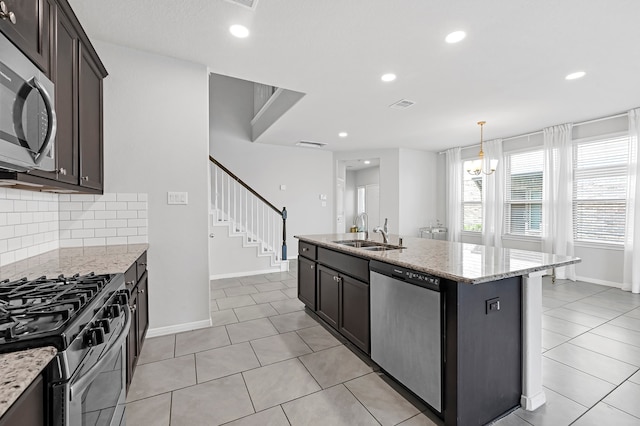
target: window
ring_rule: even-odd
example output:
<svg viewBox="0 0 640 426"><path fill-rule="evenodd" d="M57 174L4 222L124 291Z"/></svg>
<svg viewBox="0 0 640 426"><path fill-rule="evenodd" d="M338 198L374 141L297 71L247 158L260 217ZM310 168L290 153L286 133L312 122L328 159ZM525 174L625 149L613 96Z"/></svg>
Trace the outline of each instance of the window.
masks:
<svg viewBox="0 0 640 426"><path fill-rule="evenodd" d="M462 182L463 186L462 193L462 231L478 232L482 231L482 176L473 176L463 170L463 177Z"/></svg>
<svg viewBox="0 0 640 426"><path fill-rule="evenodd" d="M574 144L574 172L573 205L574 237L575 241L623 244L625 231L626 200L629 146L628 136L594 141L579 141Z"/></svg>
<svg viewBox="0 0 640 426"><path fill-rule="evenodd" d="M358 187L357 188L357 214L359 215L365 212L367 210L365 209L366 203L366 198L365 200L366 192L365 187L361 186L360 186Z"/></svg>
<svg viewBox="0 0 640 426"><path fill-rule="evenodd" d="M543 149L529 152L516 153L506 156L505 166L506 170L505 205L504 217L505 221L504 233L511 235L540 237L542 225L542 202L543 180Z"/></svg>

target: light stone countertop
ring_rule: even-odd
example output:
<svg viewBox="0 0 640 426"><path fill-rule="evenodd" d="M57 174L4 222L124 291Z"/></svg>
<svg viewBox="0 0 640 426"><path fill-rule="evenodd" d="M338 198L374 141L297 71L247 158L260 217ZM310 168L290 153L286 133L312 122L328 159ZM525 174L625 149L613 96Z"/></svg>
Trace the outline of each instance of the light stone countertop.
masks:
<svg viewBox="0 0 640 426"><path fill-rule="evenodd" d="M114 273L124 273L150 245L147 244L137 244L133 245L94 246L90 247L62 248L51 251L0 267L0 281L5 279L36 278L44 275L48 277L56 277L61 274L72 275L77 273L84 274L93 272L97 274Z"/></svg>
<svg viewBox="0 0 640 426"><path fill-rule="evenodd" d="M43 347L14 352L10 353L0 354L0 371L2 375L0 382L0 418L4 414L40 373L57 354L57 350L52 347Z"/></svg>
<svg viewBox="0 0 640 426"><path fill-rule="evenodd" d="M370 259L388 263L464 283L477 284L525 274L581 262L580 258L556 255L545 253L514 249L506 249L480 245L419 238L405 237L403 243L404 249L384 251L368 251L362 248L356 248L338 244L333 241L360 239L364 239L364 233L349 233L345 234L323 234L294 236L300 240L320 246ZM369 233L369 240L382 242L382 235ZM398 245L398 235L390 235L389 243Z"/></svg>

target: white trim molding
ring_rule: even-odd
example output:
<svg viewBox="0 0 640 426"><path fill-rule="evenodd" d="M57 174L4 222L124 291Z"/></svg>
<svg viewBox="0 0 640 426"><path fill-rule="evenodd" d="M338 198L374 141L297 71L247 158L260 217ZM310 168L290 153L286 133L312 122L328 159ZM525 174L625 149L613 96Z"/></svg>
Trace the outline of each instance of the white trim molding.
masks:
<svg viewBox="0 0 640 426"><path fill-rule="evenodd" d="M545 404L546 400L542 383L542 277L546 271L537 271L522 276L522 340L523 344L522 357L522 386L521 405L524 410L532 411Z"/></svg>
<svg viewBox="0 0 640 426"><path fill-rule="evenodd" d="M205 320L163 327L154 328L147 331L146 338L162 336L204 328L211 327L212 325L212 321L210 317L209 319Z"/></svg>

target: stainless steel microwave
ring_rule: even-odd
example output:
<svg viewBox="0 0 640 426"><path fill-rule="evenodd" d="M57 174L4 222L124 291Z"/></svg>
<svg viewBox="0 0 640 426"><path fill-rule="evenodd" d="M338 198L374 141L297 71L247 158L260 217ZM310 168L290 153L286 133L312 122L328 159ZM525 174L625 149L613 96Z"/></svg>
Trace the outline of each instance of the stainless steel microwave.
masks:
<svg viewBox="0 0 640 426"><path fill-rule="evenodd" d="M0 169L18 171L41 170L53 171L55 169L54 152L53 148L56 130L54 84L16 47L0 32Z"/></svg>

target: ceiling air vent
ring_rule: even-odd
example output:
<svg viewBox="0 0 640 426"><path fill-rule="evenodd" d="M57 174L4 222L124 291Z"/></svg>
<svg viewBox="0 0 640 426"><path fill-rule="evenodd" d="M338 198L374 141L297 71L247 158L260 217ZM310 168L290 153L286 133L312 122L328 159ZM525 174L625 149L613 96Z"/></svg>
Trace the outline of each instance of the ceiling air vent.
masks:
<svg viewBox="0 0 640 426"><path fill-rule="evenodd" d="M227 1L244 7L253 10L255 10L257 6L258 0L225 0Z"/></svg>
<svg viewBox="0 0 640 426"><path fill-rule="evenodd" d="M389 107L395 109L405 109L410 107L414 105L416 103L413 101L405 99L402 99L390 105Z"/></svg>
<svg viewBox="0 0 640 426"><path fill-rule="evenodd" d="M295 144L295 145L303 147L317 148L321 148L327 145L327 143L321 142L304 141L300 141Z"/></svg>

